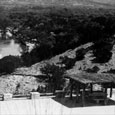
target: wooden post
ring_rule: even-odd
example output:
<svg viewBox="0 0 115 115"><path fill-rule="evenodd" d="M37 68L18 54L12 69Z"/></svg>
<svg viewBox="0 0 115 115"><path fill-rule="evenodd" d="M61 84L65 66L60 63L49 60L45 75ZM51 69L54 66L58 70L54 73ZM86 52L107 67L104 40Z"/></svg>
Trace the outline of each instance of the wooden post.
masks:
<svg viewBox="0 0 115 115"><path fill-rule="evenodd" d="M91 83L90 85L91 89L91 94L93 91L93 84Z"/></svg>
<svg viewBox="0 0 115 115"><path fill-rule="evenodd" d="M110 93L110 97L112 97L112 84L111 82Z"/></svg>
<svg viewBox="0 0 115 115"><path fill-rule="evenodd" d="M105 95L104 104L107 105L107 85L105 88Z"/></svg>
<svg viewBox="0 0 115 115"><path fill-rule="evenodd" d="M79 83L77 83L76 88L76 102L78 102L79 98Z"/></svg>
<svg viewBox="0 0 115 115"><path fill-rule="evenodd" d="M80 93L80 83L79 86L79 90L78 88L79 91L79 95ZM81 96L81 95L80 94L80 96Z"/></svg>
<svg viewBox="0 0 115 115"><path fill-rule="evenodd" d="M105 87L105 92L107 95L107 87Z"/></svg>
<svg viewBox="0 0 115 115"><path fill-rule="evenodd" d="M85 85L83 85L82 98L82 105L84 108L85 104Z"/></svg>
<svg viewBox="0 0 115 115"><path fill-rule="evenodd" d="M71 84L70 91L70 99L72 99L72 95L73 89L73 82L71 78L70 80L70 86Z"/></svg>

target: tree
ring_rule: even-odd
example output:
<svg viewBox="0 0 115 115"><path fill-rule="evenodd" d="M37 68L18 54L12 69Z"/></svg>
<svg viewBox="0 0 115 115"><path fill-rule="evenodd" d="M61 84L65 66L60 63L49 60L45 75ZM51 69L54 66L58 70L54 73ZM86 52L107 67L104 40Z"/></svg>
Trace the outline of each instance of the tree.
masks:
<svg viewBox="0 0 115 115"><path fill-rule="evenodd" d="M53 64L52 65L50 64L46 64L46 66L40 69L42 73L46 75L47 76L47 80L49 84L49 86L50 84L53 90L53 93L55 93L55 90L58 89L63 88L65 81L64 77L63 76L64 72L65 74L65 69L61 67L57 66Z"/></svg>
<svg viewBox="0 0 115 115"><path fill-rule="evenodd" d="M115 42L111 43L110 41L101 41L103 40L100 41L95 43L92 48L93 48L93 51L94 57L97 57L92 60L94 63L104 63L108 62L111 58L112 54L111 50L112 50L114 43Z"/></svg>

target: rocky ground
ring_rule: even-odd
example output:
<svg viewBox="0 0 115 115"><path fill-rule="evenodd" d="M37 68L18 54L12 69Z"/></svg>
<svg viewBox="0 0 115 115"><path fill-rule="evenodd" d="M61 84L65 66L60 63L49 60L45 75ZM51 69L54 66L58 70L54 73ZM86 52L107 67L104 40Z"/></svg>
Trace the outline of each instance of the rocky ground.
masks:
<svg viewBox="0 0 115 115"><path fill-rule="evenodd" d="M38 84L36 78L29 76L15 75L4 75L0 77L0 94L6 93L10 93L15 94L17 93L20 94L18 93L23 94L27 94L34 89L36 90L38 86Z"/></svg>

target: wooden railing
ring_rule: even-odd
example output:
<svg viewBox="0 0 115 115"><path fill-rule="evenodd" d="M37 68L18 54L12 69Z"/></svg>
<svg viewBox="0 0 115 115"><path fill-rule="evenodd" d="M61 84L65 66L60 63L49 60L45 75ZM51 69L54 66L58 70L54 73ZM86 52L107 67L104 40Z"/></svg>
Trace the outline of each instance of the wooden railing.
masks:
<svg viewBox="0 0 115 115"><path fill-rule="evenodd" d="M21 95L18 94L17 95L13 95L12 99L13 98L19 98L23 97L30 98L31 95L29 94L23 95L19 94Z"/></svg>
<svg viewBox="0 0 115 115"><path fill-rule="evenodd" d="M30 94L23 95L21 94L17 94L13 95L9 93L4 94L0 94L1 101L8 100L10 100L14 98L18 98L16 99L23 98L31 99L35 99L39 97L40 97L40 93L38 92L30 92Z"/></svg>

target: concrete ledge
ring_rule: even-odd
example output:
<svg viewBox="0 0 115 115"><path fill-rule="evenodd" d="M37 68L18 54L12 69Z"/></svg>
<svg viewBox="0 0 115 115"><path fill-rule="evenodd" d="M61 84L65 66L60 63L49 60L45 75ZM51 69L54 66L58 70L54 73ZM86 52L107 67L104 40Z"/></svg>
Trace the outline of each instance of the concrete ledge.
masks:
<svg viewBox="0 0 115 115"><path fill-rule="evenodd" d="M10 93L7 93L3 94L3 100L12 100L12 94Z"/></svg>

